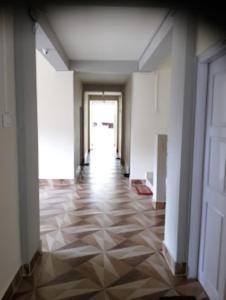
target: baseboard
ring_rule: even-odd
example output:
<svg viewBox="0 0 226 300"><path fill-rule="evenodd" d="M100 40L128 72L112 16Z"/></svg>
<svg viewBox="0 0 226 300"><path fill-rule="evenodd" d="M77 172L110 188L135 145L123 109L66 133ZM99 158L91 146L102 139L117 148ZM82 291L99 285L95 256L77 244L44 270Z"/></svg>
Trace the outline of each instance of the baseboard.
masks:
<svg viewBox="0 0 226 300"><path fill-rule="evenodd" d="M124 169L125 163L124 158L122 156L121 158L121 165Z"/></svg>
<svg viewBox="0 0 226 300"><path fill-rule="evenodd" d="M166 245L163 242L162 247L162 253L171 271L174 276L184 276L186 275L187 265L184 261L184 263L181 263L175 262Z"/></svg>
<svg viewBox="0 0 226 300"><path fill-rule="evenodd" d="M77 183L78 180L81 172L81 166L80 165L76 168L75 175L75 182Z"/></svg>
<svg viewBox="0 0 226 300"><path fill-rule="evenodd" d="M17 272L2 298L2 300L13 300L15 294L19 288L20 285L22 281L23 277L27 276L31 276L41 256L41 250L37 250L30 262L30 263L22 265Z"/></svg>
<svg viewBox="0 0 226 300"><path fill-rule="evenodd" d="M42 253L41 250L37 250L30 262L31 263L25 264L21 267L23 267L23 274L21 275L26 276L31 276L38 262L41 257Z"/></svg>
<svg viewBox="0 0 226 300"><path fill-rule="evenodd" d="M166 203L165 202L157 201L153 201L152 204L153 204L153 208L157 210L165 209Z"/></svg>
<svg viewBox="0 0 226 300"><path fill-rule="evenodd" d="M124 174L130 174L130 169L128 165L127 165L125 161L122 161L124 162L120 165L122 165L123 173Z"/></svg>
<svg viewBox="0 0 226 300"><path fill-rule="evenodd" d="M11 300L13 299L15 294L19 287L23 278L23 266L21 266L14 277L11 283L7 289L5 293L2 298L2 300Z"/></svg>
<svg viewBox="0 0 226 300"><path fill-rule="evenodd" d="M84 164L85 166L88 162L89 164L89 156L90 150L87 150L89 151L85 153L84 158Z"/></svg>

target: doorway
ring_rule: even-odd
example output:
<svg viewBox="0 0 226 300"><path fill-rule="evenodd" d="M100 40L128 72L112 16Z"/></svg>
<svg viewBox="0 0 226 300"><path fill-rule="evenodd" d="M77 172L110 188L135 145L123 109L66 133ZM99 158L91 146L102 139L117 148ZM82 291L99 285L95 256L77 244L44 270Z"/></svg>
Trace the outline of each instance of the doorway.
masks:
<svg viewBox="0 0 226 300"><path fill-rule="evenodd" d="M106 154L108 152L112 153L112 154L117 152L118 120L118 101L111 101L91 100L89 103L89 109L90 113L89 122L89 132L90 130L89 140L90 150L95 151L102 152L102 154Z"/></svg>
<svg viewBox="0 0 226 300"><path fill-rule="evenodd" d="M102 157L108 155L109 159L112 158L121 160L123 163L123 136L122 132L123 122L123 103L122 92L116 91L84 91L83 98L83 124L82 129L83 133L82 138L82 153L83 157L82 161L85 165L90 163L90 158L93 154L102 153Z"/></svg>
<svg viewBox="0 0 226 300"><path fill-rule="evenodd" d="M216 300L224 299L225 277L225 260L226 232L226 226L225 222L226 214L226 91L225 87L226 77L226 55L215 60L209 64L208 80L207 107L206 136L203 184L202 224L201 237L201 244L199 266L199 277L202 284L203 284L211 299Z"/></svg>
<svg viewBox="0 0 226 300"><path fill-rule="evenodd" d="M221 300L225 299L226 293L225 278L226 280L226 225L225 221L226 213L226 115L226 91L225 87L226 73L226 52L224 47L220 46L216 46L209 49L199 58L197 88L197 95L194 148L193 169L192 201L191 210L189 257L189 268L194 270L194 273L188 275L197 276L212 300ZM201 227L201 232L196 229ZM195 272L195 266L199 269Z"/></svg>

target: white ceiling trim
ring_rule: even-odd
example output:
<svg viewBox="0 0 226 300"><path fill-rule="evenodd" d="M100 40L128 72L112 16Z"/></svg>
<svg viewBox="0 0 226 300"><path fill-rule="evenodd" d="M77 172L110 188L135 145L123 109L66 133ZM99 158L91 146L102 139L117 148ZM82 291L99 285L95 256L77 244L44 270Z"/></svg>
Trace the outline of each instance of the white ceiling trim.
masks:
<svg viewBox="0 0 226 300"><path fill-rule="evenodd" d="M147 47L146 47L139 60L139 68L138 66L139 71L149 71L157 66L160 60L164 58L164 56L166 56L170 50L171 46L171 35L173 24L173 12L169 11L165 16L162 21L160 25L151 39ZM164 39L167 42L163 43Z"/></svg>

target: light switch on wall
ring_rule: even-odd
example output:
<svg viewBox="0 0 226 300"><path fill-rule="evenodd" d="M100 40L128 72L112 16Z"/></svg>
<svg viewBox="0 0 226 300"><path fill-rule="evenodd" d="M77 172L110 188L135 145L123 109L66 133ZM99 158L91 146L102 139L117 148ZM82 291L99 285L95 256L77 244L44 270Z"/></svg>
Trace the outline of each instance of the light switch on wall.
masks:
<svg viewBox="0 0 226 300"><path fill-rule="evenodd" d="M5 128L10 128L15 127L15 118L13 114L14 113L9 112L6 112L2 113L2 127Z"/></svg>

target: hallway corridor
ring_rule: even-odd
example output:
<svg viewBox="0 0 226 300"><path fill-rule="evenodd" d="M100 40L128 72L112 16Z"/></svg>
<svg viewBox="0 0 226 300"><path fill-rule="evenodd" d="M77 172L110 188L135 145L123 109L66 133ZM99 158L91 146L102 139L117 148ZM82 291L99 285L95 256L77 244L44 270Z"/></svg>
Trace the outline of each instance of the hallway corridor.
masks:
<svg viewBox="0 0 226 300"><path fill-rule="evenodd" d="M196 295L197 300L207 299L199 284L194 281L185 281L184 277L173 278L161 254L161 244L163 239L164 225L164 210L154 210L149 196L138 196L130 185L128 179L123 177L120 163L111 152L111 158L100 153L96 154L91 152L90 166L83 167L78 184L74 185L71 181L40 181L41 231L41 236L44 252L40 262L31 278L25 278L15 299L49 300L64 299L96 299L100 300L121 299L159 299L159 295Z"/></svg>

